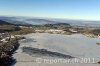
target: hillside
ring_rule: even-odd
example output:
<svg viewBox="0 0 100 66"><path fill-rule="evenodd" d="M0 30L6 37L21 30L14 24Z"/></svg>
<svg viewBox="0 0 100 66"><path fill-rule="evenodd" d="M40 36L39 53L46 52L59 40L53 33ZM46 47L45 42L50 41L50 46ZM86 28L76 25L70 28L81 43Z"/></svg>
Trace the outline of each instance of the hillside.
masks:
<svg viewBox="0 0 100 66"><path fill-rule="evenodd" d="M17 31L21 29L15 25L2 20L0 20L0 33L5 32Z"/></svg>
<svg viewBox="0 0 100 66"><path fill-rule="evenodd" d="M84 20L80 20L68 19L59 19L49 18L51 19L47 18L42 18L28 17L23 17L19 16L21 17L17 16L13 17L12 15L12 17L4 16L0 16L0 20L2 20L8 22L12 24L19 25L29 25L27 26L33 25L37 25L50 24L64 23L67 23L71 25L72 26L89 26L96 27L100 27L100 21Z"/></svg>
<svg viewBox="0 0 100 66"><path fill-rule="evenodd" d="M23 25L28 26L32 24L26 23L26 22L21 19L23 18L12 17L8 17L0 16L0 20L2 20L15 25Z"/></svg>
<svg viewBox="0 0 100 66"><path fill-rule="evenodd" d="M2 20L0 20L0 25L14 25L12 24Z"/></svg>

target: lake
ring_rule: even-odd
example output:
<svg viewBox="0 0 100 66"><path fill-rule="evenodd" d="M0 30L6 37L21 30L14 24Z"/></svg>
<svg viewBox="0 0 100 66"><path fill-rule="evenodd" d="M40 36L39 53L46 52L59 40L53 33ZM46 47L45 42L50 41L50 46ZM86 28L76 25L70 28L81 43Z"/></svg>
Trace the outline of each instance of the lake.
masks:
<svg viewBox="0 0 100 66"><path fill-rule="evenodd" d="M34 33L26 35L23 36L27 38L19 41L20 45L19 49L16 52L13 56L16 60L17 61L14 66L34 66L32 65L39 66L48 66L46 65L51 66L66 66L66 64L53 64L51 65L52 64L41 63L43 64L39 63L41 64L34 62L30 62L28 61L32 61L39 57L40 58L42 58L42 56L38 55L38 57L36 57L37 55L33 57L33 55L30 55L26 53L22 52L22 48L25 47L29 47L41 49L45 49L51 52L57 52L62 54L69 55L76 58L89 58L96 63L96 62L100 61L100 45L95 44L98 42L100 42L100 38L93 38L87 37L84 35L80 34L66 35L56 34L40 33ZM99 66L99 64L91 64L93 63L83 64L78 63L74 64L67 64L69 66ZM46 57L50 59L52 58L50 57ZM26 61L24 62L19 62L21 61Z"/></svg>

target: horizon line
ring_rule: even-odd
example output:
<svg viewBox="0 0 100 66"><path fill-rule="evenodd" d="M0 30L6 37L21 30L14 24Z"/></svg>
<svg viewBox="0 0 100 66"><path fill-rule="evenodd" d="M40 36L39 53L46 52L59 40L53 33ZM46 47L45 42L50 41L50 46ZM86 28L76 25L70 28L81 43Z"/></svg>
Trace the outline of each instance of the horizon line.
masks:
<svg viewBox="0 0 100 66"><path fill-rule="evenodd" d="M42 19L40 18L45 19L55 19L68 20L74 20L78 21L76 20L81 21L100 21L100 20L96 19L91 20L93 19L89 19L79 18L81 19L77 18L72 18L74 19L70 18L64 18L52 17L44 17L34 16L30 16L22 15L24 16L20 15L0 15L0 17L24 17L28 18L26 17L33 18L37 18Z"/></svg>

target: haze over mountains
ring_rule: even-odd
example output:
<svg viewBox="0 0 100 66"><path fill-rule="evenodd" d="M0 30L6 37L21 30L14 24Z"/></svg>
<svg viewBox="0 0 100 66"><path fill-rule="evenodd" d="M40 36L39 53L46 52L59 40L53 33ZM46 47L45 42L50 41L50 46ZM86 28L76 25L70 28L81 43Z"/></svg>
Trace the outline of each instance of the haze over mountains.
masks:
<svg viewBox="0 0 100 66"><path fill-rule="evenodd" d="M29 24L36 25L46 24L50 24L63 23L67 23L73 25L86 26L86 25L91 26L93 26L100 27L100 21L91 21L81 20L77 20L65 19L67 20L61 19L54 19L42 18L38 18L24 17L12 17L0 16L0 20L2 20L12 24L16 24L27 25L31 25Z"/></svg>
<svg viewBox="0 0 100 66"><path fill-rule="evenodd" d="M0 20L0 25L14 25L5 21Z"/></svg>

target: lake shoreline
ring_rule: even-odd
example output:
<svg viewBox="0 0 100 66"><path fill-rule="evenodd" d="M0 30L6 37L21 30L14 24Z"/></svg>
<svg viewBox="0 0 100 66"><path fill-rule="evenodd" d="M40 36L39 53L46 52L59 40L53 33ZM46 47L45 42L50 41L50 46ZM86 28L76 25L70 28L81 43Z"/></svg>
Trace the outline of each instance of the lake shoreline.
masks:
<svg viewBox="0 0 100 66"><path fill-rule="evenodd" d="M25 40L22 40L18 42L20 43L20 46L19 49L16 52L13 57L16 58L16 60L17 61L14 66L23 66L24 65L25 66L25 65L32 66L32 65L39 66L40 64L36 63L36 62L28 62L28 61L33 61L35 59L39 57L33 57L31 55L28 55L29 54L23 53L22 48L25 46L25 47L33 47L33 48L38 48L38 49L47 49L52 51L57 51L57 52L66 53L69 55L75 56L76 53L78 53L76 56L78 57L81 57L81 54L84 54L84 53L81 53L88 50L87 49L89 49L91 47L95 46L93 43L95 42L92 42L93 46L90 46L90 47L88 45L83 43L84 44L83 47L86 47L86 50L83 51L81 52L79 50L76 50L73 48L80 47L81 48L80 44L77 45L77 46L70 45L70 42L68 42L69 40L72 40L73 42L75 43L76 39L79 41L79 39L82 39L83 41L86 41L87 44L87 41L86 40L89 40L90 43L91 41L95 40L96 38L91 38L91 41L90 40L89 36L87 39L86 36L80 35L78 34L78 35L60 35L60 34L48 34L48 33L31 33L31 34L24 35L24 37L26 37L26 39ZM98 66L98 64L79 64L79 65L88 66L88 65L92 65L93 66L95 65ZM43 65L43 66L45 66L50 64L46 64L44 63L44 64L41 64L41 66ZM56 46L56 44L60 45L60 44L64 44L64 46L62 45L61 46ZM68 64L68 66L76 66L72 64ZM63 66L66 66L66 64L58 64ZM67 50L64 47L63 50L61 48L66 46ZM55 48L54 49L52 45L54 45ZM20 62L20 61L25 61L25 62ZM53 64L54 66L56 66L56 64ZM66 41L68 45L66 45ZM69 52L65 52L65 51L69 51ZM93 50L92 51L95 51L95 49ZM48 42L51 42L51 43L48 43ZM28 62L28 63L25 63L25 62ZM66 39L67 41L64 40ZM84 38L86 38L86 40ZM27 40L29 40L29 42ZM75 41L73 41L74 39ZM70 47L72 47L71 49ZM78 53L79 51L80 53ZM59 40L58 37L59 37ZM68 37L71 37L71 38ZM90 53L91 51L89 52ZM84 55L82 56L83 57ZM81 37L83 37L81 38ZM57 38L55 39L55 38ZM68 40L68 39L70 39ZM98 41L96 40L96 41ZM56 43L55 42L56 41ZM50 47L50 46L52 46ZM85 49L83 48L83 49ZM76 52L76 51L78 51ZM71 52L69 53L69 52ZM75 52L73 53L73 52ZM50 65L50 66L52 66ZM68 39L67 38L68 38ZM84 39L84 40L83 39ZM27 41L27 42L26 42ZM58 41L58 42L57 42ZM65 41L65 42L64 42ZM72 43L72 42L71 42ZM86 46L85 45L86 45ZM86 47L87 46L87 47ZM59 49L60 49L60 50ZM97 50L97 49L96 49ZM88 53L88 52L87 52ZM88 56L88 55L87 55ZM92 57L92 56L91 56ZM41 58L41 57L40 57ZM77 65L77 64L76 64Z"/></svg>

